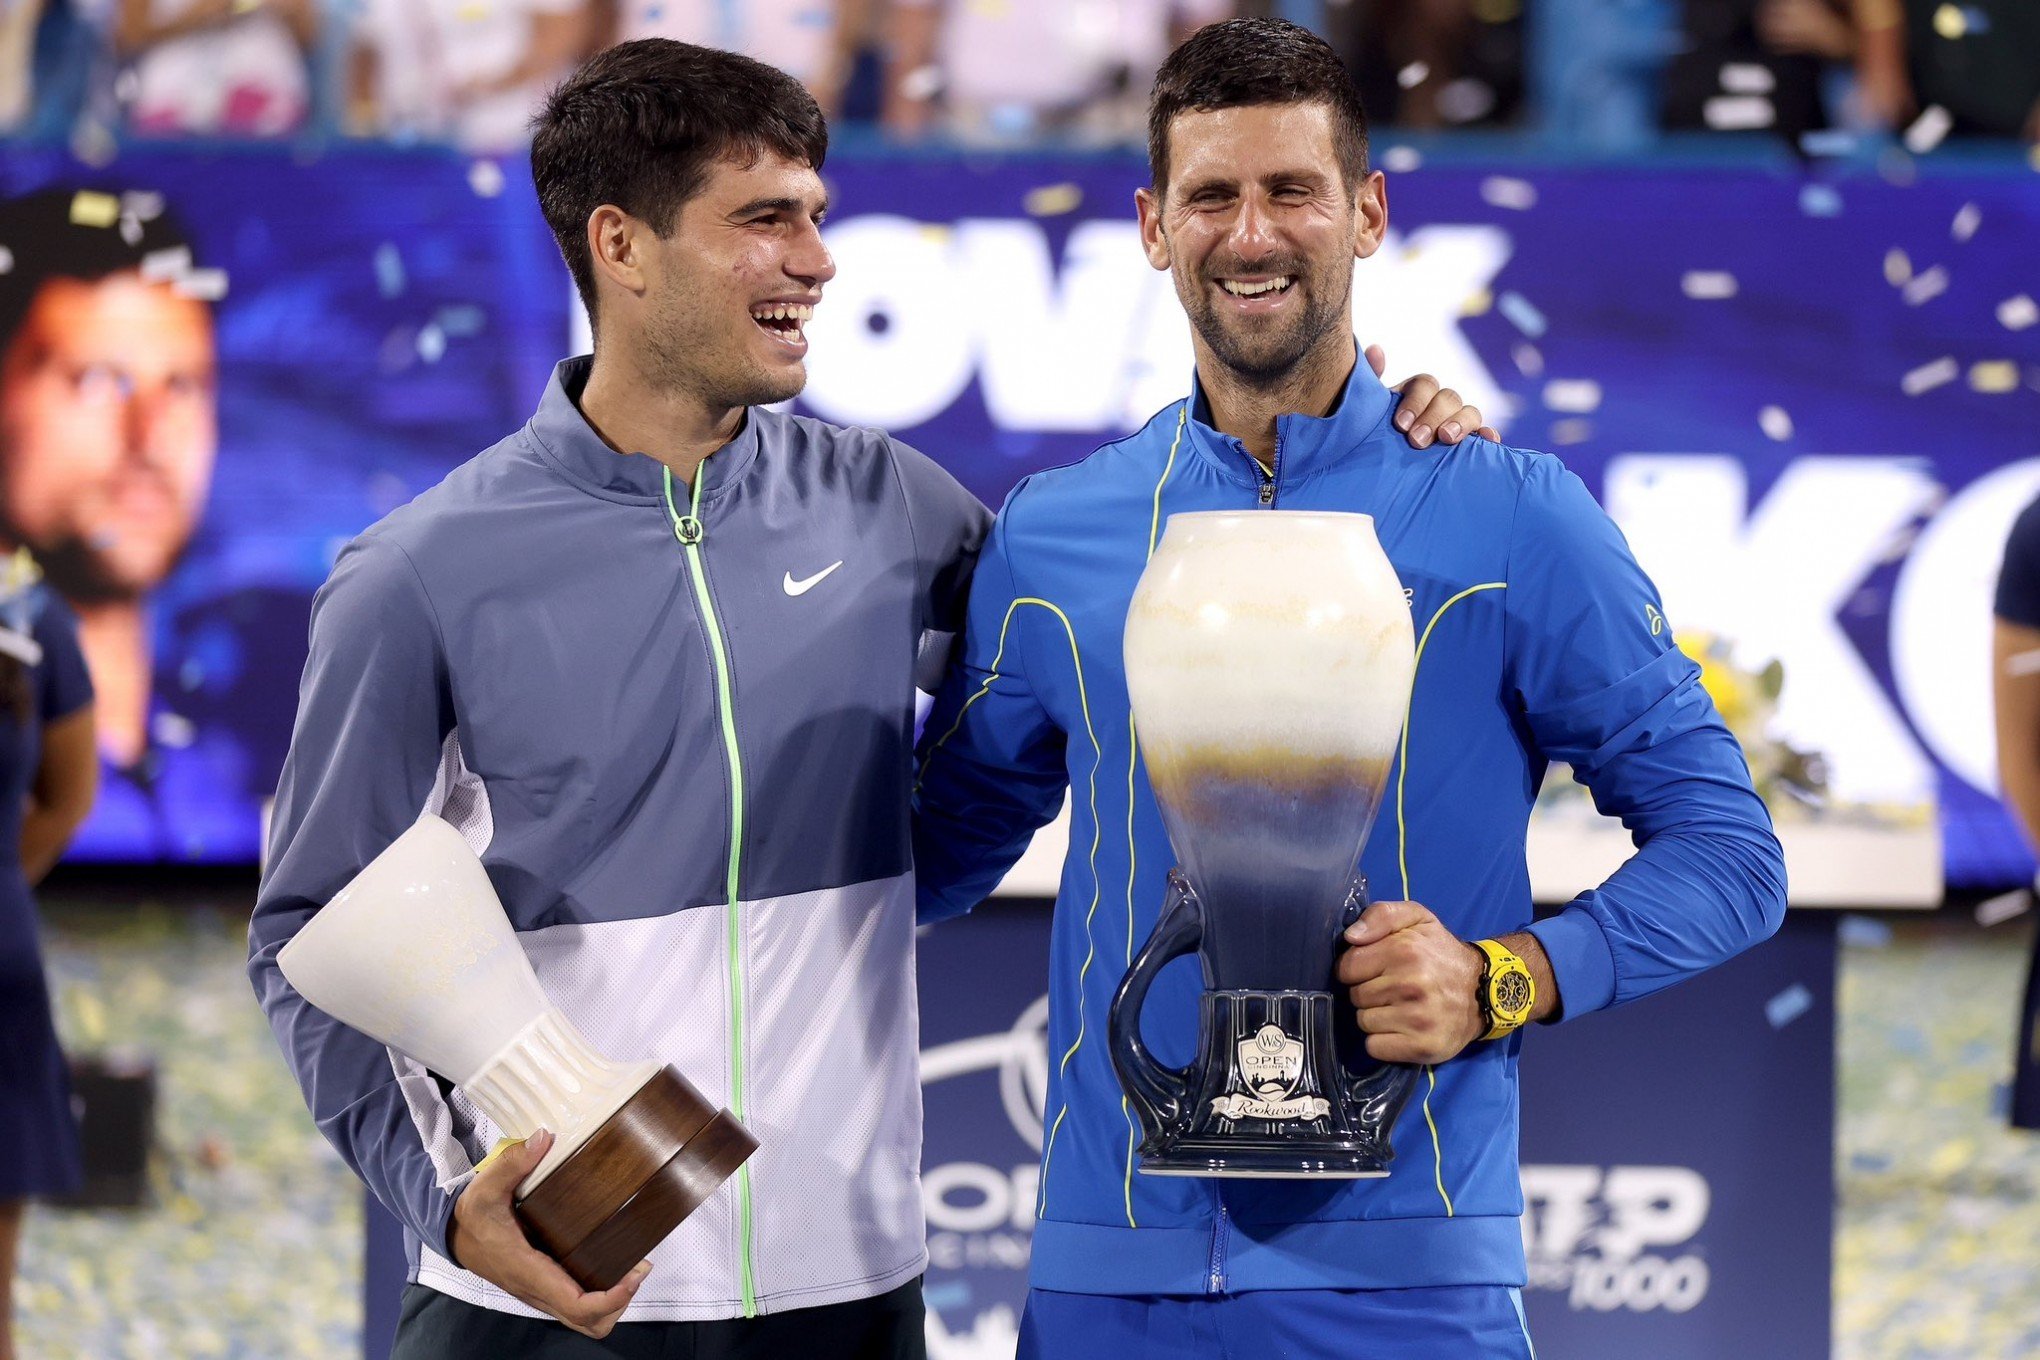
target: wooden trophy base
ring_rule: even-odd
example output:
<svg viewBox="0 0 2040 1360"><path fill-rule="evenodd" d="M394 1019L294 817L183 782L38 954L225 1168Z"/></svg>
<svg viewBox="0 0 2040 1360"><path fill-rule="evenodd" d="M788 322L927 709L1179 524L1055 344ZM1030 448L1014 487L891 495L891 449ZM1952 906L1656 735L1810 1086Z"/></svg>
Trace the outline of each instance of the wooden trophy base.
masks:
<svg viewBox="0 0 2040 1360"><path fill-rule="evenodd" d="M587 1291L602 1291L614 1286L750 1157L758 1143L727 1111L715 1111L672 1066L662 1068L517 1206L516 1212L534 1245L551 1256Z"/></svg>

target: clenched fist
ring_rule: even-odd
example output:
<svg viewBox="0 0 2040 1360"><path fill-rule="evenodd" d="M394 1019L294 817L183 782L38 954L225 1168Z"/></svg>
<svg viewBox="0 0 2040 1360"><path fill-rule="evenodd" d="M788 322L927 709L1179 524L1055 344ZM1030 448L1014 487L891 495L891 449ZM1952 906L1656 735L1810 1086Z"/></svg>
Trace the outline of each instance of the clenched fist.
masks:
<svg viewBox="0 0 2040 1360"><path fill-rule="evenodd" d="M1338 981L1348 986L1369 1054L1378 1061L1423 1064L1446 1062L1486 1033L1477 998L1485 960L1480 951L1450 933L1432 912L1415 901L1376 902L1344 933L1348 946L1337 964Z"/></svg>

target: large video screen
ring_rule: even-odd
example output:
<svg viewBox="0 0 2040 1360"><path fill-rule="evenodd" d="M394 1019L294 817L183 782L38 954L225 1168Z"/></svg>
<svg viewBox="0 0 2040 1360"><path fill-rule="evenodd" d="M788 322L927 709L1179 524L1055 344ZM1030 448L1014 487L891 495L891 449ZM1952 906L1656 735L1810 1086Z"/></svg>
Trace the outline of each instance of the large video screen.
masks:
<svg viewBox="0 0 2040 1360"><path fill-rule="evenodd" d="M2021 882L2033 863L1994 797L1987 667L1990 591L2011 517L2040 491L2039 179L2023 161L1851 169L1762 163L1592 168L1375 150L1389 176L1390 239L1356 274L1356 330L1387 349L1392 377L1428 369L1478 403L1514 443L1557 453L1604 500L1661 586L1673 626L1714 646L1731 676L1782 668L1783 689L1754 696L1749 722L1818 777L1797 816L1939 824L1953 886ZM0 162L0 192L66 195L66 222L1 239L8 364L32 351L72 376L64 400L148 404L92 378L159 350L153 378L184 395L185 423L166 435L142 417L56 424L0 387L0 530L30 544L79 609L100 695L107 791L73 853L90 859L252 862L290 728L310 597L344 541L527 418L553 363L586 335L521 164L379 150L296 158L286 152L129 155L103 170L21 151ZM1132 156L844 154L828 163L837 275L816 318L804 410L835 421L883 426L932 454L992 505L1027 471L1078 459L1187 391L1191 348L1170 284L1140 254L1131 205L1145 168ZM183 300L175 316L92 326L90 290L67 293L71 320L33 293L90 231L122 236L148 280ZM73 486L20 505L37 440L62 440ZM117 533L91 519L110 505L127 517ZM154 477L162 492L122 497Z"/></svg>

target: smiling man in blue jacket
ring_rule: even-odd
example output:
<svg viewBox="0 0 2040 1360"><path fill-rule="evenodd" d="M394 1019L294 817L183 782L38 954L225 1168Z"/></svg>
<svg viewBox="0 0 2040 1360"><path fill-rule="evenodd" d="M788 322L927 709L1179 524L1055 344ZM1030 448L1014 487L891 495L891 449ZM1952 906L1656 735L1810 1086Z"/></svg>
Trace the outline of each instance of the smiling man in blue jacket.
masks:
<svg viewBox="0 0 2040 1360"><path fill-rule="evenodd" d="M1280 20L1239 20L1201 30L1158 73L1149 123L1153 188L1138 195L1143 237L1153 266L1170 271L1192 325L1198 372L1190 395L1079 464L1031 476L1012 493L977 564L964 651L924 729L915 847L921 919L958 914L982 899L1070 790L1073 826L1051 941L1050 1089L1023 1356L1125 1360L1186 1354L1525 1358L1515 1025L1590 1012L1644 996L1718 963L1775 931L1786 900L1782 855L1740 752L1672 638L1657 593L1587 489L1555 459L1476 438L1444 453L1413 453L1397 432L1390 395L1355 357L1350 274L1381 242L1387 219L1383 176L1369 171L1359 96L1328 46ZM1110 997L1161 907L1173 854L1141 767L1122 671L1122 633L1131 592L1171 513L1258 507L1367 512L1410 597L1419 657L1395 792L1360 862L1380 901L1351 930L1339 973L1372 1056L1424 1067L1388 1178L1323 1184L1137 1176L1135 1126L1103 1043ZM1523 845L1535 791L1551 761L1564 761L1635 837L1638 852L1605 884L1534 924ZM1196 970L1164 972L1145 1006L1147 1037L1164 1062L1187 1061L1196 1031ZM1482 1001L1505 973L1528 973L1536 998L1527 1015L1498 1015Z"/></svg>

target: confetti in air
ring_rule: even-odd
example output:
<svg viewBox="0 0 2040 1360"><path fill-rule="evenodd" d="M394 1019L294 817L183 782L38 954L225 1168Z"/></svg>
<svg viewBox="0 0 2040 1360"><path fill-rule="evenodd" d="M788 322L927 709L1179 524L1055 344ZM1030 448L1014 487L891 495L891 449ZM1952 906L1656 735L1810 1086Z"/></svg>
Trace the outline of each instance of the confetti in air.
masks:
<svg viewBox="0 0 2040 1360"><path fill-rule="evenodd" d="M1981 213L1977 203L1965 203L1952 220L1950 231L1952 239L1959 243L1966 243L1975 235L1981 220Z"/></svg>
<svg viewBox="0 0 2040 1360"><path fill-rule="evenodd" d="M1784 442L1790 440L1794 432L1794 426L1789 414L1782 407L1775 405L1767 405L1760 411L1758 419L1760 427L1764 434L1775 442Z"/></svg>
<svg viewBox="0 0 2040 1360"><path fill-rule="evenodd" d="M505 175L496 161L488 159L479 159L470 164L467 174L467 180L472 192L479 197L486 199L495 198L501 194L505 186Z"/></svg>
<svg viewBox="0 0 2040 1360"><path fill-rule="evenodd" d="M1985 927L1991 927L2013 919L2030 911L2032 904L2032 893L2029 889L2021 888L1985 900L1976 906L1974 915L1978 924Z"/></svg>
<svg viewBox="0 0 2040 1360"><path fill-rule="evenodd" d="M1734 297L1738 290L1738 282L1734 275L1725 271L1695 271L1687 271L1682 280L1682 290L1687 297L1698 300L1720 300Z"/></svg>
<svg viewBox="0 0 2040 1360"><path fill-rule="evenodd" d="M1886 253L1884 260L1884 277L1892 287L1901 287L1913 278L1913 267L1907 254L1902 249L1894 248Z"/></svg>
<svg viewBox="0 0 2040 1360"><path fill-rule="evenodd" d="M1906 372L1901 381L1902 391L1909 396L1917 396L1955 380L1960 371L1957 361L1951 356L1945 356Z"/></svg>
<svg viewBox="0 0 2040 1360"><path fill-rule="evenodd" d="M1765 1007L1765 1016L1772 1028L1781 1029L1803 1016L1814 1006L1814 996L1804 984L1795 983L1767 1000Z"/></svg>
<svg viewBox="0 0 2040 1360"><path fill-rule="evenodd" d="M90 191L80 191L73 196L68 215L73 225L102 228L112 227L120 217L120 200L112 195Z"/></svg>
<svg viewBox="0 0 2040 1360"><path fill-rule="evenodd" d="M1023 205L1025 213L1034 217L1051 217L1067 215L1077 210L1083 202L1083 192L1080 186L1072 182L1061 182L1033 188L1025 196Z"/></svg>
<svg viewBox="0 0 2040 1360"><path fill-rule="evenodd" d="M1902 140L1906 150L1917 156L1926 155L1939 146L1953 127L1953 116L1941 105L1931 105L1905 130Z"/></svg>
<svg viewBox="0 0 2040 1360"><path fill-rule="evenodd" d="M1384 169L1392 173L1406 173L1418 169L1422 163L1422 157L1416 149L1405 145L1398 145L1387 148L1381 155L1381 162Z"/></svg>
<svg viewBox="0 0 2040 1360"><path fill-rule="evenodd" d="M1544 362L1540 351L1537 347L1526 342L1519 342L1512 347L1511 353L1512 358L1518 369L1524 376L1535 379L1544 373Z"/></svg>
<svg viewBox="0 0 2040 1360"><path fill-rule="evenodd" d="M1919 306L1945 292L1949 282L1949 274L1944 266L1936 265L1906 281L1901 291L1904 300L1908 305Z"/></svg>
<svg viewBox="0 0 2040 1360"><path fill-rule="evenodd" d="M1420 61L1410 63L1399 70L1397 74L1397 82L1402 89L1409 90L1421 85L1430 76L1430 67L1425 63Z"/></svg>
<svg viewBox="0 0 2040 1360"><path fill-rule="evenodd" d="M1996 316L2000 324L2009 330L2016 331L2027 329L2040 322L2040 306L2029 294L2021 294L2006 299L1999 304L1996 310Z"/></svg>
<svg viewBox="0 0 2040 1360"><path fill-rule="evenodd" d="M1973 391L1984 394L2003 394L2017 390L2019 379L2018 365L2010 360L1981 361L1971 366L1968 375L1968 384Z"/></svg>
<svg viewBox="0 0 2040 1360"><path fill-rule="evenodd" d="M1802 187L1799 197L1799 205L1802 212L1809 216L1821 218L1839 216L1843 206L1840 193L1831 186L1824 184L1810 183Z"/></svg>
<svg viewBox="0 0 2040 1360"><path fill-rule="evenodd" d="M1502 294L1496 302L1497 310L1523 333L1533 339L1541 338L1548 328L1548 321L1537 308L1519 293L1512 290Z"/></svg>
<svg viewBox="0 0 2040 1360"><path fill-rule="evenodd" d="M1588 379L1554 379L1546 384L1543 391L1543 402L1549 410L1577 414L1585 414L1597 410L1602 401L1602 389L1598 382Z"/></svg>
<svg viewBox="0 0 2040 1360"><path fill-rule="evenodd" d="M1520 211L1527 210L1534 206L1537 200L1536 190L1530 182L1517 178L1498 176L1490 176L1481 183L1481 194L1484 201L1495 207Z"/></svg>

